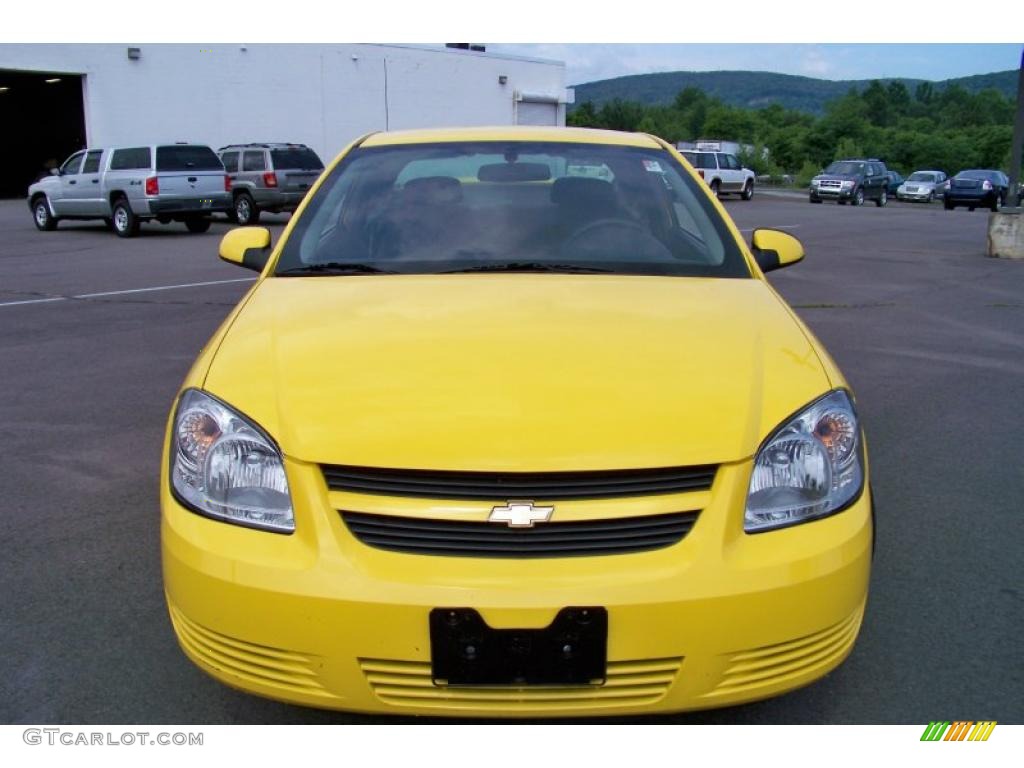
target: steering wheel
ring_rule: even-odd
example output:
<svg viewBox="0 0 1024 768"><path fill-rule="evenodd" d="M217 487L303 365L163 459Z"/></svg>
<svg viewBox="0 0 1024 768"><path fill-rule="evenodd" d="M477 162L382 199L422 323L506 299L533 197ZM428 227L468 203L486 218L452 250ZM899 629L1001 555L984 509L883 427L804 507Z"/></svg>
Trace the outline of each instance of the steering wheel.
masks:
<svg viewBox="0 0 1024 768"><path fill-rule="evenodd" d="M615 237L617 233L620 238L624 235L641 238L646 241L653 241L664 248L651 234L647 229L637 222L629 219L613 218L603 218L589 222L578 228L569 235L563 243L560 249L561 253L571 253L582 241L590 241L596 245Z"/></svg>
<svg viewBox="0 0 1024 768"><path fill-rule="evenodd" d="M638 223L630 219L612 218L603 218L588 222L575 230L568 236L563 245L565 249L577 241L589 237L593 237L595 232L601 232L605 230L624 230L628 233L648 235L646 229ZM603 235L600 239L605 239Z"/></svg>

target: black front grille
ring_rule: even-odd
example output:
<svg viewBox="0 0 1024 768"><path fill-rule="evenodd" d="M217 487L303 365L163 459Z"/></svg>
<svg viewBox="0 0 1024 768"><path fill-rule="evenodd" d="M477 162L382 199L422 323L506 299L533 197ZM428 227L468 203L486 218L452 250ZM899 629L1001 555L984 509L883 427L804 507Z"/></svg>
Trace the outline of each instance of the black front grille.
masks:
<svg viewBox="0 0 1024 768"><path fill-rule="evenodd" d="M378 495L499 501L524 499L543 501L640 496L710 490L717 466L713 465L626 470L529 473L507 472L473 472L426 470L406 470L324 465L322 469L328 487L332 490Z"/></svg>
<svg viewBox="0 0 1024 768"><path fill-rule="evenodd" d="M541 523L532 528L512 528L502 523L425 519L342 511L341 515L348 528L357 539L370 546L391 551L429 555L482 557L541 558L622 554L658 549L675 544L688 534L700 512L688 512L598 520Z"/></svg>

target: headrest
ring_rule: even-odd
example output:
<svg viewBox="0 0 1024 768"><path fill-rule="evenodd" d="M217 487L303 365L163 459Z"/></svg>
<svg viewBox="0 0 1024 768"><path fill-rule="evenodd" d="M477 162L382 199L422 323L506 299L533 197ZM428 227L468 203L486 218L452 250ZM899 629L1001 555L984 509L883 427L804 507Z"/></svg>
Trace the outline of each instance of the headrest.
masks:
<svg viewBox="0 0 1024 768"><path fill-rule="evenodd" d="M582 207L597 206L604 208L612 207L617 204L616 195L611 183L597 179L570 176L557 179L552 185L551 196L552 202L558 205L569 205Z"/></svg>
<svg viewBox="0 0 1024 768"><path fill-rule="evenodd" d="M403 190L403 197L409 202L431 204L451 204L460 202L462 198L462 185L458 180L452 177L440 176L432 176L413 179L405 183Z"/></svg>

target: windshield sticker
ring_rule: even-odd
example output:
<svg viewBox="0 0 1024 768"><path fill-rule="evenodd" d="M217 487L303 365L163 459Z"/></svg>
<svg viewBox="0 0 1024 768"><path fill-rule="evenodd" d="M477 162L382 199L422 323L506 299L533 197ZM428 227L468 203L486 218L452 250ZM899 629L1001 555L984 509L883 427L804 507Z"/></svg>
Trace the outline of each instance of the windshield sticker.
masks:
<svg viewBox="0 0 1024 768"><path fill-rule="evenodd" d="M642 161L645 168L648 172L659 173L665 173L657 160L646 160L646 159Z"/></svg>

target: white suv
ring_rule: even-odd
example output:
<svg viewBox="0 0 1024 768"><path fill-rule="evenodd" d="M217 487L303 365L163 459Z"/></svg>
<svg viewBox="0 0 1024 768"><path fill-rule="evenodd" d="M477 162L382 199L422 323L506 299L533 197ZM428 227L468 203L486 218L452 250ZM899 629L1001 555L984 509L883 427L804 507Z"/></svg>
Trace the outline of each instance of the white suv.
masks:
<svg viewBox="0 0 1024 768"><path fill-rule="evenodd" d="M742 166L735 155L727 153L708 151L682 150L681 154L697 171L700 176L705 179L716 197L729 193L740 194L743 200L751 200L754 193L754 172Z"/></svg>

